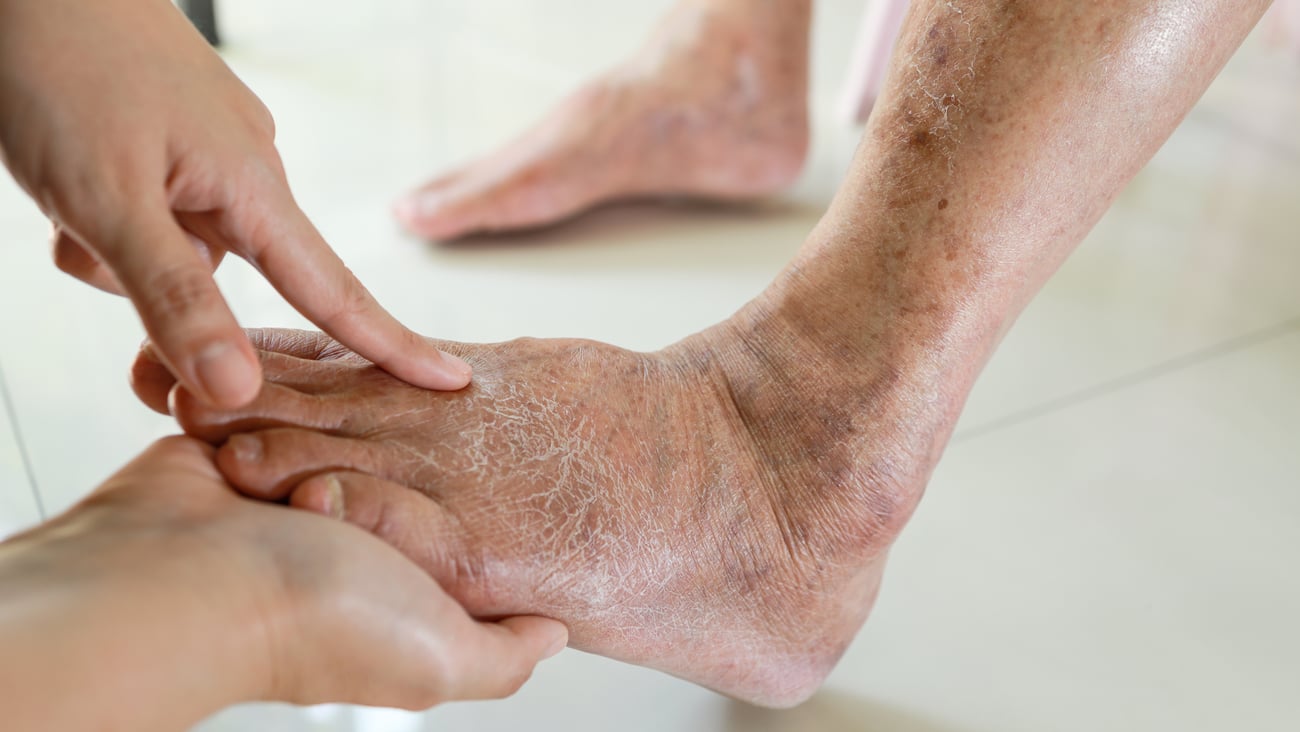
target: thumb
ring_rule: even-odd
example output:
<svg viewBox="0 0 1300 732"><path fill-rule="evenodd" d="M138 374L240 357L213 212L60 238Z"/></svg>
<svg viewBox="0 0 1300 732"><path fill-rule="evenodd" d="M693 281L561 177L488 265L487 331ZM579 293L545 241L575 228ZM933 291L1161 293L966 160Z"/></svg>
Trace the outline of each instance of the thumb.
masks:
<svg viewBox="0 0 1300 732"><path fill-rule="evenodd" d="M504 698L517 692L531 676L537 664L558 654L568 644L568 631L560 621L536 616L517 616L494 623L477 623L477 628L458 637L455 650L459 658L451 697L464 700Z"/></svg>
<svg viewBox="0 0 1300 732"><path fill-rule="evenodd" d="M90 243L116 277L136 308L158 356L187 389L214 408L235 408L249 403L257 394L261 385L260 365L256 356L213 280L210 262L205 260L165 209L132 216L119 232Z"/></svg>

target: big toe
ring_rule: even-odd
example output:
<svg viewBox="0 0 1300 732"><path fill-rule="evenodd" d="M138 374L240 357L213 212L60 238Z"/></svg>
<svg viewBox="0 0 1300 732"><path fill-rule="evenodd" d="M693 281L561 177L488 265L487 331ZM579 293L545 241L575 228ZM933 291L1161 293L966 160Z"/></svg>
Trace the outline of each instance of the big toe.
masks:
<svg viewBox="0 0 1300 732"><path fill-rule="evenodd" d="M615 195L603 181L601 166L575 166L574 152L561 148L520 155L508 154L499 159L485 161L462 173L433 182L399 200L394 207L396 218L412 233L435 240L449 240L480 232L525 229L548 225L570 217L602 199Z"/></svg>

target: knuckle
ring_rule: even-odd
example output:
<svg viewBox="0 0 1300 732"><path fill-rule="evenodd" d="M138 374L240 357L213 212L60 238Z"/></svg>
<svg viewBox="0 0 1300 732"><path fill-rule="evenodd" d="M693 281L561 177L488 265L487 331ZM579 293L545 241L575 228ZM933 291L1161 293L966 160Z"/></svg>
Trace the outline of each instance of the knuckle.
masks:
<svg viewBox="0 0 1300 732"><path fill-rule="evenodd" d="M218 305L220 297L210 274L201 268L173 267L159 272L147 280L143 291L140 295L149 309L156 313L166 315L184 315L205 310Z"/></svg>
<svg viewBox="0 0 1300 732"><path fill-rule="evenodd" d="M362 288L348 272L348 277L327 308L324 314L324 319L335 327L356 324L366 316L369 310L370 300L369 294Z"/></svg>

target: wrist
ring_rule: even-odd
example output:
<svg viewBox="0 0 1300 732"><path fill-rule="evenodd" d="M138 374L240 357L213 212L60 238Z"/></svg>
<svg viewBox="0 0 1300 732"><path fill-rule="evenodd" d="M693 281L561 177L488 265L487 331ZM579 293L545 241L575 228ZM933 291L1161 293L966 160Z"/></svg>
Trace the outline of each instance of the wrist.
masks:
<svg viewBox="0 0 1300 732"><path fill-rule="evenodd" d="M262 697L264 675L251 665L261 657L243 617L218 593L195 591L205 578L184 575L201 572L204 564L157 535L117 535L77 508L74 512L0 546L0 645L6 649L0 668L3 688L15 690L18 718L31 721L31 728L182 729L229 705Z"/></svg>

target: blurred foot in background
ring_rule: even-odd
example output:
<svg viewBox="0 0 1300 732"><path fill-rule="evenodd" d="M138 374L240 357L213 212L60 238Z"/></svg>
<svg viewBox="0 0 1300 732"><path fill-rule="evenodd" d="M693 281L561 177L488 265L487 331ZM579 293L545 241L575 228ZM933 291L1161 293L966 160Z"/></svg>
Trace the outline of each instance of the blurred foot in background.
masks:
<svg viewBox="0 0 1300 732"><path fill-rule="evenodd" d="M744 200L778 192L793 182L802 168L808 144L808 40L812 0L681 0L641 51L629 61L578 90L529 131L502 149L438 178L399 200L393 209L400 222L414 234L443 241L479 232L525 229L556 223L606 201L641 197L676 196L721 200Z"/></svg>

